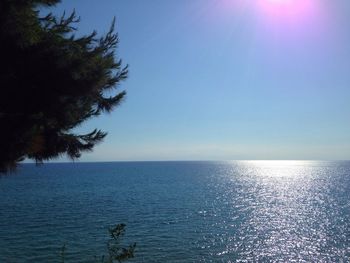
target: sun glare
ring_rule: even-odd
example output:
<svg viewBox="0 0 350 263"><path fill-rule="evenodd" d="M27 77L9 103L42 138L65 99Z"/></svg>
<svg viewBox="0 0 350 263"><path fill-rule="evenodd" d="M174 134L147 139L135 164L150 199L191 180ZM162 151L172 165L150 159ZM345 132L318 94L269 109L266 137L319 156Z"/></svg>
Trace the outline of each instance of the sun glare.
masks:
<svg viewBox="0 0 350 263"><path fill-rule="evenodd" d="M291 1L287 0L266 0L266 1L271 3L274 4L286 4L286 3Z"/></svg>
<svg viewBox="0 0 350 263"><path fill-rule="evenodd" d="M317 0L256 0L256 10L259 15L264 19L272 23L277 23L300 24L304 24L314 19L318 11L318 7Z"/></svg>
<svg viewBox="0 0 350 263"><path fill-rule="evenodd" d="M323 5L321 0L223 0L224 5L226 6L226 10L231 10L231 12L243 12L247 15L251 14L261 22L261 21L266 25L270 25L280 27L291 26L295 28L303 28L303 27L319 23L322 19L323 11Z"/></svg>

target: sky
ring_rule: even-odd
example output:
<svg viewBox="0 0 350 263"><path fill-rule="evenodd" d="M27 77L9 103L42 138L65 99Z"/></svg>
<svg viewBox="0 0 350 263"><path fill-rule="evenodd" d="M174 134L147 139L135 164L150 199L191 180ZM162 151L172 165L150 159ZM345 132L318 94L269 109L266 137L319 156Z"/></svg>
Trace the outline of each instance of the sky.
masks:
<svg viewBox="0 0 350 263"><path fill-rule="evenodd" d="M92 120L78 128L78 132L88 132L97 127L108 132L108 136L92 153L84 154L79 161L130 161L179 160L318 159L350 159L350 1L346 0L134 0L78 0L72 1L65 0L51 10L58 14L75 10L82 19L78 26L78 34L86 34L94 30L101 34L106 33L115 15L120 41L117 53L130 68L129 78L119 88L128 92L124 103L112 113Z"/></svg>

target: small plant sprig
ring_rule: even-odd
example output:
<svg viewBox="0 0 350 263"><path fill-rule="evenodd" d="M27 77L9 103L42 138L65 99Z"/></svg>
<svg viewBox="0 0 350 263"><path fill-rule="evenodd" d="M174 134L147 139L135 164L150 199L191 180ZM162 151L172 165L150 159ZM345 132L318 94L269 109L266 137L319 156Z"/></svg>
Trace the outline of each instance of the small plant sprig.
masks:
<svg viewBox="0 0 350 263"><path fill-rule="evenodd" d="M110 237L107 243L108 258L106 258L104 254L99 261L95 255L96 262L105 263L113 263L117 262L120 263L129 259L134 258L134 252L136 247L136 243L131 244L127 247L121 247L121 239L124 235L126 226L125 224L117 224L113 227L109 228L109 233ZM62 263L65 263L66 255L66 244L64 244L61 249L60 255Z"/></svg>
<svg viewBox="0 0 350 263"><path fill-rule="evenodd" d="M108 240L107 245L107 247L109 255L108 263L112 263L116 261L119 263L134 257L134 252L136 247L136 243L134 243L125 248L126 247L121 247L120 243L120 239L124 236L125 232L126 225L124 224L118 224L113 227L109 229L110 236L110 240Z"/></svg>

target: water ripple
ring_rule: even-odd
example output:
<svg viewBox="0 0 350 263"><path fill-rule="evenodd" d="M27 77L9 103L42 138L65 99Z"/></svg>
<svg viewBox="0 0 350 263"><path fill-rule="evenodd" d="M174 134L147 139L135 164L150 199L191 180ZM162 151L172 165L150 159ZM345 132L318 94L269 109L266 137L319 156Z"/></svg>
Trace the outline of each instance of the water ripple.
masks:
<svg viewBox="0 0 350 263"><path fill-rule="evenodd" d="M52 164L38 168L25 164L17 175L0 177L0 255L0 262L60 262L58 255L63 244L67 244L67 262L93 262L94 257L105 253L107 227L123 221L128 227L125 242L137 242L136 258L133 262L325 262L346 262L350 260L350 162L268 161L241 161L237 162L187 162Z"/></svg>

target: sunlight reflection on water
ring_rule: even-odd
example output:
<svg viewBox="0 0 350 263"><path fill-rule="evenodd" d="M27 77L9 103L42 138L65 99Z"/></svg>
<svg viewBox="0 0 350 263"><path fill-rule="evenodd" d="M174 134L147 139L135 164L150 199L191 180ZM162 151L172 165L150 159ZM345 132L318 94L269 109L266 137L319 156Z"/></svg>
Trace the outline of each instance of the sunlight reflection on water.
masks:
<svg viewBox="0 0 350 263"><path fill-rule="evenodd" d="M259 260L264 261L273 259L282 261L291 260L301 260L312 261L317 259L329 262L349 258L349 225L338 224L344 221L344 216L340 212L338 201L333 195L332 169L328 167L325 162L307 161L243 161L232 163L231 173L233 177L231 182L237 183L237 169L241 175L239 179L242 191L238 196L244 195L243 205L234 208L244 211L248 211L243 223L239 228L237 240L222 253L240 254L240 260L247 261ZM330 247L330 244L334 244L343 243L342 248ZM232 193L232 199L237 197L235 189ZM349 213L346 218L349 224ZM232 202L237 204L237 199Z"/></svg>

